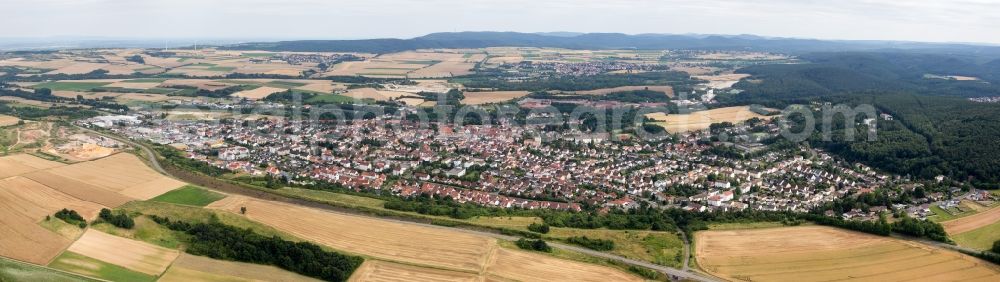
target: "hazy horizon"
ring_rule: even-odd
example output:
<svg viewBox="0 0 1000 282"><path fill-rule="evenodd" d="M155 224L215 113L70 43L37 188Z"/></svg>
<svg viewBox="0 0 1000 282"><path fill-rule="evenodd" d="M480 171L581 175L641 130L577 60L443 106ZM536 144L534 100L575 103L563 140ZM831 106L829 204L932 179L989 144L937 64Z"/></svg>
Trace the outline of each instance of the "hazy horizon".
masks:
<svg viewBox="0 0 1000 282"><path fill-rule="evenodd" d="M587 33L591 32L685 34L757 35L761 36L834 40L871 40L1000 44L1000 33L994 29L1000 25L1000 6L985 0L971 0L884 2L865 0L852 0L830 3L816 1L769 0L749 4L734 0L684 1L627 0L619 1L574 0L538 1L516 0L499 3L482 0L431 0L427 1L373 0L361 2L336 2L313 0L270 1L262 0L222 0L218 1L168 0L131 1L119 0L52 0L20 1L0 0L12 13L0 19L0 24L16 27L0 31L0 39L82 38L155 40L172 38L221 40L240 39L290 40L295 39L336 39L411 38L435 32L484 31L546 32L563 31Z"/></svg>

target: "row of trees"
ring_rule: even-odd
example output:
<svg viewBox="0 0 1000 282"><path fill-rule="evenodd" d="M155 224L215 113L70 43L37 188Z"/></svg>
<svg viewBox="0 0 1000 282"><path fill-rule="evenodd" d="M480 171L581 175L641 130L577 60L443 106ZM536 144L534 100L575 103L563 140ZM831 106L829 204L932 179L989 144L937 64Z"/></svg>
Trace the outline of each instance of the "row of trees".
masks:
<svg viewBox="0 0 1000 282"><path fill-rule="evenodd" d="M585 247L591 249L599 251L608 251L613 250L615 246L614 241L602 239L593 238L589 238L586 236L575 236L567 238L567 241L571 243Z"/></svg>
<svg viewBox="0 0 1000 282"><path fill-rule="evenodd" d="M552 248L544 241L540 239L532 240L521 238L514 243L521 249L530 250L544 252L551 252Z"/></svg>
<svg viewBox="0 0 1000 282"><path fill-rule="evenodd" d="M268 237L260 235L249 229L242 229L216 222L206 223L189 223L181 221L173 221L168 218L151 215L152 220L172 230L183 232L189 235L186 240L188 246L185 251L194 255L205 256L217 259L272 265L304 275L328 281L346 281L357 268L364 262L363 258L323 250L320 246L307 242L296 242L288 241L276 236Z"/></svg>

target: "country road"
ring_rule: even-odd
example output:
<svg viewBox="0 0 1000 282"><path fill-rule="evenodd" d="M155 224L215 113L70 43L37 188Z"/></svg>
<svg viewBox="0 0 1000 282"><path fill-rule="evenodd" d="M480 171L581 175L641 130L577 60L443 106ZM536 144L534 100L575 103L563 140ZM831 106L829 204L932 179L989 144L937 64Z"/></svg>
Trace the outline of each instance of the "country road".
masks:
<svg viewBox="0 0 1000 282"><path fill-rule="evenodd" d="M218 187L204 187L220 192L248 196L264 200L275 201L305 206L339 214L360 215L382 220L414 225L431 228L443 229L512 241L519 239L519 237L505 235L489 232L479 231L463 228L449 227L418 222L374 216L358 212L348 212L341 208L337 208L326 204L281 196L276 194L243 188L239 190L231 189L214 189ZM577 252L612 260L634 266L644 267L655 270L677 279L700 281L718 281L714 279L691 271L687 268L690 246L685 238L684 270L631 259L616 255L574 246L553 242L546 242L554 248ZM141 149L149 161L151 168L164 175L183 180L165 170L159 163L153 150L144 145L125 138L80 127L82 129L89 132L117 140Z"/></svg>

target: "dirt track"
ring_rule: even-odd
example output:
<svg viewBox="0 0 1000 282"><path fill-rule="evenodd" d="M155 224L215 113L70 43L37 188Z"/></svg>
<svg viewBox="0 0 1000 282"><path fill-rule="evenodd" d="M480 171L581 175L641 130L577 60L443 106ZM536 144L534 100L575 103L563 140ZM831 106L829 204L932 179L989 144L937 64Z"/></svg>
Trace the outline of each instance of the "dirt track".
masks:
<svg viewBox="0 0 1000 282"><path fill-rule="evenodd" d="M977 229L981 227L993 224L1000 221L1000 207L996 207L977 214L943 222L941 223L949 235L956 235Z"/></svg>

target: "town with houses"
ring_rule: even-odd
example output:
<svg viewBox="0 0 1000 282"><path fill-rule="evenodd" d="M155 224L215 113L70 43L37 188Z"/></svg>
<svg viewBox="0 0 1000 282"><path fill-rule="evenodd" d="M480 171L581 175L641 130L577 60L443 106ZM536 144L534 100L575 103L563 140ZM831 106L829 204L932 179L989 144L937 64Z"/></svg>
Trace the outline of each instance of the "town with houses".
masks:
<svg viewBox="0 0 1000 282"><path fill-rule="evenodd" d="M758 152L750 159L727 159L705 152L713 146L731 142L704 142L708 131L683 135L674 140L640 141L609 134L564 133L558 138L542 138L537 129L509 124L422 127L411 121L383 118L359 121L336 126L272 119L212 122L158 119L148 115L138 114L129 116L105 116L83 121L84 125L109 129L130 138L169 146L186 152L186 156L238 174L275 177L295 181L325 181L358 191L390 193L404 197L413 197L423 194L491 207L580 211L589 208L600 210L636 208L643 204L661 208L678 208L691 211L736 211L749 209L767 211L808 211L821 205L851 195L869 193L881 187L906 183L904 178L879 172L863 165L845 163L822 151L802 148L789 151L762 150L759 143L739 144L735 147ZM929 206L937 204L946 210L951 200L938 193L929 195L920 204L874 207L867 211L853 210L840 215L846 219L875 220L881 212L902 210L919 219L932 215ZM992 197L988 194L973 192L961 197ZM911 189L920 184L908 184Z"/></svg>

